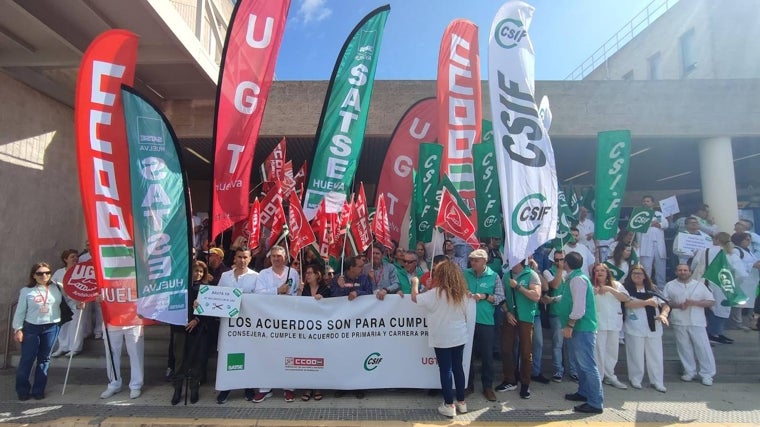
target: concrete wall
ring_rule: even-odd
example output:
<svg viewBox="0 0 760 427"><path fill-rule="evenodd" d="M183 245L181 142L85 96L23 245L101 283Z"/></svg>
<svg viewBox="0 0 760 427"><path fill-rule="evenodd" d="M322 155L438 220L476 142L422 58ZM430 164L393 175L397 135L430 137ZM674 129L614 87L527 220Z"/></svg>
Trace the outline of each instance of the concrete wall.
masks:
<svg viewBox="0 0 760 427"><path fill-rule="evenodd" d="M19 289L27 283L30 265L38 261L48 262L55 270L61 266L60 253L67 248L81 249L85 239L84 222L82 216L74 141L73 110L0 73L0 183L0 235L2 239L2 260L0 267L0 346L4 346L8 323L7 314L9 306L17 301Z"/></svg>
<svg viewBox="0 0 760 427"><path fill-rule="evenodd" d="M661 56L661 79L743 79L760 77L760 59L755 43L760 35L760 29L756 24L760 19L760 3L754 0L735 0L724 2L705 0L681 0L600 66L588 75L584 80L621 80L623 76L632 71L634 80L650 80L648 59L657 53ZM687 73L683 73L680 36L694 29L696 68Z"/></svg>

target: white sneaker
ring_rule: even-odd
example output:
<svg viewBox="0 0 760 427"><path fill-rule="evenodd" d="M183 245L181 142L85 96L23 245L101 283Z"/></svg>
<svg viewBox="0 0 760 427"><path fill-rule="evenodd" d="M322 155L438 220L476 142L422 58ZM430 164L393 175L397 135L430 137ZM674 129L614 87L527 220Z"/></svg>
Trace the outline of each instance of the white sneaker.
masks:
<svg viewBox="0 0 760 427"><path fill-rule="evenodd" d="M121 390L121 388L114 388L109 386L100 396L101 399L105 399L109 398L115 394L119 393Z"/></svg>
<svg viewBox="0 0 760 427"><path fill-rule="evenodd" d="M447 417L453 418L456 414L456 410L454 406L452 405L450 406L444 403L442 403L437 409L440 414Z"/></svg>
<svg viewBox="0 0 760 427"><path fill-rule="evenodd" d="M135 399L141 396L141 389L131 389L130 392L130 397L131 399Z"/></svg>
<svg viewBox="0 0 760 427"><path fill-rule="evenodd" d="M464 402L455 401L455 405L456 411L460 413L461 414L467 413L468 411L466 402L462 401Z"/></svg>
<svg viewBox="0 0 760 427"><path fill-rule="evenodd" d="M616 378L613 378L607 377L603 380L604 384L610 385L614 387L619 389L624 390L628 388L628 386L621 382Z"/></svg>
<svg viewBox="0 0 760 427"><path fill-rule="evenodd" d="M642 387L641 383L637 383L631 382L631 386L635 389L642 389Z"/></svg>
<svg viewBox="0 0 760 427"><path fill-rule="evenodd" d="M713 379L710 377L704 377L706 378L702 378L702 384L706 386L712 386L713 384Z"/></svg>
<svg viewBox="0 0 760 427"><path fill-rule="evenodd" d="M692 381L694 377L691 375L685 374L681 376L680 379L685 382L690 382Z"/></svg>
<svg viewBox="0 0 760 427"><path fill-rule="evenodd" d="M654 384L653 387L656 391L663 393L666 393L667 391L666 387L664 385Z"/></svg>

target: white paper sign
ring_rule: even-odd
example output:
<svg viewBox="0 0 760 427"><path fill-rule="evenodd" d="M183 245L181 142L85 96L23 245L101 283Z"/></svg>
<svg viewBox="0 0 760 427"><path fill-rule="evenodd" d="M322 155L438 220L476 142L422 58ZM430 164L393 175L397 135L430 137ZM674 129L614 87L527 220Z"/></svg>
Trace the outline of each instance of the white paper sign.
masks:
<svg viewBox="0 0 760 427"><path fill-rule="evenodd" d="M198 305L194 310L194 314L215 317L235 317L239 314L240 310L242 291L238 288L203 285L199 288L198 299Z"/></svg>
<svg viewBox="0 0 760 427"><path fill-rule="evenodd" d="M678 244L677 251L683 253L687 253L691 252L694 253L699 250L707 248L712 245L712 240L709 236L701 234L693 234L680 232L676 240Z"/></svg>
<svg viewBox="0 0 760 427"><path fill-rule="evenodd" d="M383 301L377 300L373 295L361 296L349 302L346 297L316 300L309 297L245 294L242 300L240 317L220 321L216 389L223 390L246 388L323 388L345 390L387 388L440 388L440 378L434 350L429 345L426 313L409 296L387 295ZM475 302L468 299L468 339L464 349L463 367L466 377L469 370L472 341L475 324Z"/></svg>
<svg viewBox="0 0 760 427"><path fill-rule="evenodd" d="M662 213L664 217L668 217L680 212L680 210L676 196L671 196L658 202Z"/></svg>

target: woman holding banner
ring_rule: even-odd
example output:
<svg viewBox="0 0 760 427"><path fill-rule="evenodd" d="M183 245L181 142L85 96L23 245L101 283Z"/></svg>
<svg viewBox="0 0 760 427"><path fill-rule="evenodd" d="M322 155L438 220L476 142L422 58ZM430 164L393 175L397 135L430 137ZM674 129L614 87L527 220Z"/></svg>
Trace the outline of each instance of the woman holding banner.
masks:
<svg viewBox="0 0 760 427"><path fill-rule="evenodd" d="M316 300L320 300L323 298L330 298L332 294L330 286L325 281L324 269L320 264L314 263L307 266L304 272L304 277L305 281L299 288L299 296L311 296ZM306 389L300 398L304 401L309 401L312 397L317 401L322 400L323 396L320 390L310 390Z"/></svg>
<svg viewBox="0 0 760 427"><path fill-rule="evenodd" d="M60 322L62 321L61 304L66 303L73 312L82 305L77 304L64 295L61 288L51 280L52 274L51 267L46 263L40 262L33 265L30 271L28 284L20 291L18 302L12 323L15 341L21 344L21 354L16 373L16 390L19 400L23 401L28 400L30 396L38 400L45 398L45 390L47 382L47 375L52 349L60 329ZM29 379L32 369L36 365L34 383L30 384Z"/></svg>
<svg viewBox="0 0 760 427"><path fill-rule="evenodd" d="M78 319L88 313L83 310L76 310L71 322L68 322L62 325L58 337L58 349L50 356L58 357L64 354L67 356L74 356L78 354L82 351L84 339L84 335L83 331L77 329L82 325L86 325L89 321L89 316L84 317L82 321ZM74 249L66 249L61 255L64 267L55 271L51 280L62 285L65 273L78 262L78 250Z"/></svg>
<svg viewBox="0 0 760 427"><path fill-rule="evenodd" d="M442 393L445 401L437 408L439 413L448 417L453 417L458 413L467 413L467 406L465 400L465 378L463 366L463 353L465 344L468 338L466 318L467 308L467 285L459 267L451 261L445 261L436 265L432 271L432 279L435 289L419 295L417 287L411 287L411 300L427 310L429 345L434 348L438 363ZM452 391L452 373L456 390L456 403Z"/></svg>

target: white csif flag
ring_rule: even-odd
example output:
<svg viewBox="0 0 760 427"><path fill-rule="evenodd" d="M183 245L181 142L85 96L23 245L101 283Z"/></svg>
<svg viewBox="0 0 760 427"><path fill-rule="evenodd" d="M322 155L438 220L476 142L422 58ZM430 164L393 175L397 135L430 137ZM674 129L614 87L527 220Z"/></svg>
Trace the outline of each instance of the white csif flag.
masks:
<svg viewBox="0 0 760 427"><path fill-rule="evenodd" d="M493 121L493 128L506 234L505 245L508 264L513 266L533 253L539 246L555 237L558 219L558 189L554 155L550 140L539 113L534 94L534 50L528 34L534 8L523 1L508 1L498 10L491 27L489 42L489 87Z"/></svg>

